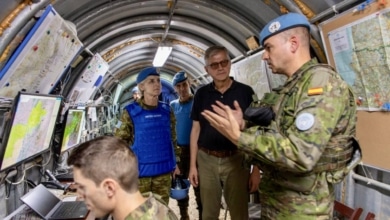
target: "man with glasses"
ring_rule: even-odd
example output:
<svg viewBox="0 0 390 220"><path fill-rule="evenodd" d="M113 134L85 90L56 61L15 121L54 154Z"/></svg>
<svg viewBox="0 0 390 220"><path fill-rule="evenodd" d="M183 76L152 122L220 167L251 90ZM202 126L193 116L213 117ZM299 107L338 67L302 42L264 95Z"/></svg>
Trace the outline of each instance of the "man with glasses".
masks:
<svg viewBox="0 0 390 220"><path fill-rule="evenodd" d="M226 48L221 46L212 46L205 51L205 70L213 78L212 82L198 89L194 97L194 101L191 113L191 117L193 121L190 140L191 159L189 176L191 184L196 188L199 183L202 205L203 209L202 214L202 219L218 219L220 210L222 193L223 192L230 214L232 220L242 219L248 220L248 204L249 192L253 192L257 190L260 179L260 173L256 166L250 176L250 166L244 166L244 155L237 150L237 146L230 141L215 129L210 124L200 113L205 110L212 110L212 105L219 101L233 108L238 106L243 109L247 108L253 100L254 91L250 86L240 83L229 77L231 66L229 54Z"/></svg>

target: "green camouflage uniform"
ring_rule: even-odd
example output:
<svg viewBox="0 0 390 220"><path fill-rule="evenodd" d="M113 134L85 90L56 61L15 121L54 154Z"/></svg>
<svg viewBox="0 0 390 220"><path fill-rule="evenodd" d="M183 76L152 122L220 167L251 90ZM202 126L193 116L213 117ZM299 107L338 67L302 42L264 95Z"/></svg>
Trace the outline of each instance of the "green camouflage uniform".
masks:
<svg viewBox="0 0 390 220"><path fill-rule="evenodd" d="M317 60L313 59L305 64L291 77L287 81L281 89L266 95L263 100L273 107L276 114L275 118L268 127L254 126L246 129L239 138L238 148L254 158L254 162L263 171L261 183L259 187L261 206L261 219L332 219L334 192L333 184L339 182L344 178L346 165L352 154L352 140L355 136L356 110L355 100L349 86L342 80L338 74L331 69L318 64ZM302 129L302 124L297 119L301 113L307 113L314 117L314 123L308 122L311 126Z"/></svg>
<svg viewBox="0 0 390 220"><path fill-rule="evenodd" d="M176 220L178 219L172 210L166 205L165 205L163 201L159 201L161 200L153 195L152 193L147 193L149 194L144 194L147 199L145 202L136 209L131 212L125 219L126 220Z"/></svg>
<svg viewBox="0 0 390 220"><path fill-rule="evenodd" d="M161 196L164 201L168 204L169 200L170 189L171 183L171 174L169 173L153 177L146 177L140 178L140 182L139 189L142 193L149 192L151 188L152 182L155 187L153 187L153 193ZM116 131L114 135L124 140L131 146L134 142L134 125L132 120L127 110L124 110L121 119L121 126ZM176 144L176 133L175 126L176 122L175 117L173 111L170 112L171 124L171 132L172 140L175 146L176 158L178 158L178 154ZM137 101L143 109L147 109L148 110L156 108L156 106L149 106L144 103L144 99L142 98Z"/></svg>

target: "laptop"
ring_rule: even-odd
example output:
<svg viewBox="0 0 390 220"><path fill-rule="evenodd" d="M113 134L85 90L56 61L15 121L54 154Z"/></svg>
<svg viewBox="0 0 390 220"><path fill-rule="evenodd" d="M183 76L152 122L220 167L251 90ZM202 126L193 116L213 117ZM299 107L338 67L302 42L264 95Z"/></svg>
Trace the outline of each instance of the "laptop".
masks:
<svg viewBox="0 0 390 220"><path fill-rule="evenodd" d="M28 206L44 219L47 220L61 220L59 219L68 220L72 220L85 219L88 213L88 209L83 201L63 201L49 191L46 187L40 184L23 196L21 198L22 202Z"/></svg>

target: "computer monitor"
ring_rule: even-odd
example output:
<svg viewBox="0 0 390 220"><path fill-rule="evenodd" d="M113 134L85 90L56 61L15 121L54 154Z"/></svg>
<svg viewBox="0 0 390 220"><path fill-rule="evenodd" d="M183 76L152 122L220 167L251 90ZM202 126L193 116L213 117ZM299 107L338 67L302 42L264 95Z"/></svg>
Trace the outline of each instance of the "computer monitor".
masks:
<svg viewBox="0 0 390 220"><path fill-rule="evenodd" d="M61 153L67 151L73 147L78 145L80 142L81 135L83 130L85 130L85 111L81 109L69 109L67 113L64 129L61 148Z"/></svg>
<svg viewBox="0 0 390 220"><path fill-rule="evenodd" d="M62 104L63 97L59 96L40 94L32 94L19 92L14 101L9 121L6 125L0 150L0 167L1 171L7 170L49 150L52 142L54 130Z"/></svg>

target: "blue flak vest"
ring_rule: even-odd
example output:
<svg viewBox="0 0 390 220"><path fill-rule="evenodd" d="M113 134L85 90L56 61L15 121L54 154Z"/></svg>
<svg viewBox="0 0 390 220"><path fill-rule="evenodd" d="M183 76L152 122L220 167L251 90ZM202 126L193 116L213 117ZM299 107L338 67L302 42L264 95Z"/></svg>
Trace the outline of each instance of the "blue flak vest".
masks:
<svg viewBox="0 0 390 220"><path fill-rule="evenodd" d="M139 168L139 177L150 177L169 173L175 169L176 164L171 133L170 108L167 104L159 102L157 109L148 110L144 109L136 102L135 102L125 107L132 119L134 126L134 143L131 148L137 156Z"/></svg>
<svg viewBox="0 0 390 220"><path fill-rule="evenodd" d="M171 102L170 105L174 112L176 119L176 129L177 141L177 145L182 146L189 146L190 144L190 134L192 126L192 120L190 117L191 110L193 102L193 99L189 102L182 104L179 103L179 99L178 99Z"/></svg>

